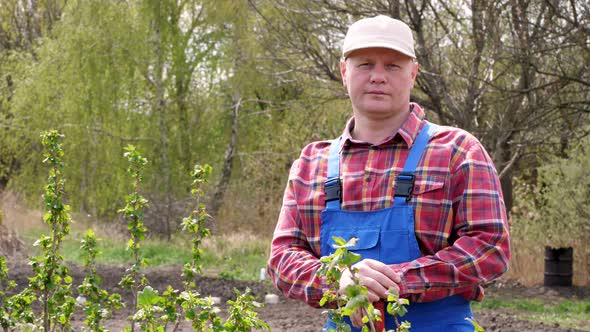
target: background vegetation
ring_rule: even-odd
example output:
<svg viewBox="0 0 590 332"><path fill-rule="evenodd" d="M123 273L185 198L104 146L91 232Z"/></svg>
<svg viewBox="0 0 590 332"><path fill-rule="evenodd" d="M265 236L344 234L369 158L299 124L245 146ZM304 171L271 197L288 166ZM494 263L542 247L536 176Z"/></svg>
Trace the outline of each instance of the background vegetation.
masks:
<svg viewBox="0 0 590 332"><path fill-rule="evenodd" d="M337 137L351 112L339 75L340 44L349 24L359 18L379 14L401 18L413 28L421 71L411 98L426 107L430 119L441 124L458 126L473 132L487 148L499 171L513 230L515 254L513 273L529 278L531 263L542 264L543 245L573 246L576 254L576 283L589 283L590 269L583 258L589 253L588 182L589 157L587 133L590 129L590 5L584 0L464 0L373 1L349 0L243 0L136 0L114 1L90 0L9 0L0 2L0 189L16 192L36 209L45 175L38 162L41 154L38 134L52 127L65 134L64 149L68 157L64 171L69 203L77 214L118 225L122 223L117 214L128 191L122 150L129 142L137 146L151 162L146 167L144 187L151 204L144 219L151 235L173 240L182 215L186 215L190 194L188 174L195 163L212 164L215 173L207 192L213 235L247 231L269 239L275 224L289 167L306 142Z"/></svg>

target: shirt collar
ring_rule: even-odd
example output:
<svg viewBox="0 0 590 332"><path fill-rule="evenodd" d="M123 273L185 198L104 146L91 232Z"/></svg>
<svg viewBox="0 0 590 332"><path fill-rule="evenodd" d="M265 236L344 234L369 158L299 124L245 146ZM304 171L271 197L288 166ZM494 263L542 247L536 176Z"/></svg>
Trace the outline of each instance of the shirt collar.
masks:
<svg viewBox="0 0 590 332"><path fill-rule="evenodd" d="M399 136L407 145L410 149L422 126L422 123L425 118L425 112L417 103L410 103L410 113L408 117L397 132L393 133L388 137L378 144L379 146L391 143ZM353 139L351 133L354 126L354 117L351 117L347 123L342 134L341 144L340 149L342 149L345 144L366 144L368 143L355 140Z"/></svg>

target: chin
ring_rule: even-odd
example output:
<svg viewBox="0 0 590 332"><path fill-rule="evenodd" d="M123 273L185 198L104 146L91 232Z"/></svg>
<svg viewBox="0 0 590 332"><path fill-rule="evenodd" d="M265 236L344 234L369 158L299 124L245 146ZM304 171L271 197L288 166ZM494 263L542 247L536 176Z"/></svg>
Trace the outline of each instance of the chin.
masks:
<svg viewBox="0 0 590 332"><path fill-rule="evenodd" d="M363 107L365 113L372 114L388 114L395 113L395 108L391 105L365 105L364 109Z"/></svg>

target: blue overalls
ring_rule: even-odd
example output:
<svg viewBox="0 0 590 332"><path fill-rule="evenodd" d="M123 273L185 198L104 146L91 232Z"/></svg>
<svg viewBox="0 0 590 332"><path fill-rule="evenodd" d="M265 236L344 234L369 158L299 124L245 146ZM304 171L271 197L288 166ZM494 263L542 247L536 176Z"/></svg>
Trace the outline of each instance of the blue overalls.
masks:
<svg viewBox="0 0 590 332"><path fill-rule="evenodd" d="M320 239L322 256L328 255L334 252L332 235L348 240L352 237L358 237L358 243L349 250L361 254L361 259L368 258L378 260L386 264L393 264L411 261L422 256L416 238L414 228L414 210L409 201L413 189L415 169L430 138L436 129L436 125L427 122L416 139L410 151L402 172L396 177L394 203L392 207L374 211L347 211L341 209L340 156L340 139L332 140L328 164L328 173L325 187L326 197L326 207L321 216L322 221ZM469 302L460 296L456 295L435 301L424 303L411 303L408 307L408 313L400 319L410 321L412 332L456 331L465 332L474 332L474 326L464 318L473 317ZM385 319L385 328L396 330L395 320L387 313ZM328 319L325 329L334 328L335 324ZM349 317L345 319L352 327L352 331L361 331L352 326Z"/></svg>

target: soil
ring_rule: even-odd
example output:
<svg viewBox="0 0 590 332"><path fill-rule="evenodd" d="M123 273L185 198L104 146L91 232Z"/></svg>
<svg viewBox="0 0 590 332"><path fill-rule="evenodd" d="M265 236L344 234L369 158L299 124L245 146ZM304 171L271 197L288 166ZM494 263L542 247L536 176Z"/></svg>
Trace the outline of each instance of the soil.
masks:
<svg viewBox="0 0 590 332"><path fill-rule="evenodd" d="M281 297L278 304L268 304L263 308L258 310L260 317L271 326L272 331L285 331L289 332L320 331L325 319L322 310L312 308L302 303ZM504 282L500 281L488 286L485 293L490 297L503 298L537 298L547 303L555 303L565 299L586 299L590 297L590 289L578 287L556 288L534 287L524 287L516 283ZM527 331L550 332L581 331L581 330L561 327L557 325L550 325L519 319L519 312L506 310L492 310L486 309L475 312L475 319L489 332L514 332ZM248 282L206 277L199 277L196 282L198 290L202 296L212 296L221 297L222 303L235 298L234 288L243 292L247 287L262 302L264 295L270 293L279 294L268 281L262 282ZM181 289L180 267L159 267L148 269L146 274L151 286L162 291L168 284L177 289ZM98 270L103 282L103 288L122 294L126 302L130 304L130 295L117 285L123 275L125 268L121 266L101 266ZM11 262L9 275L21 288L25 286L31 273L29 265L23 264L24 260L19 259L17 263ZM112 331L121 331L128 323L125 319L131 312L127 309L118 312L104 325ZM84 275L83 268L76 266L70 266L71 274L74 280L74 285L78 285ZM76 317L73 325L79 328L82 324L82 317ZM192 331L188 325L183 325L181 331Z"/></svg>

